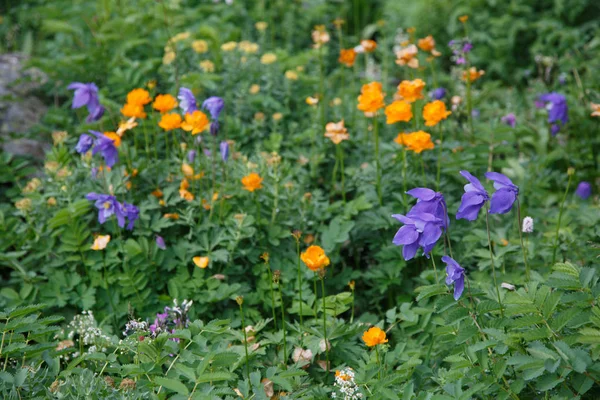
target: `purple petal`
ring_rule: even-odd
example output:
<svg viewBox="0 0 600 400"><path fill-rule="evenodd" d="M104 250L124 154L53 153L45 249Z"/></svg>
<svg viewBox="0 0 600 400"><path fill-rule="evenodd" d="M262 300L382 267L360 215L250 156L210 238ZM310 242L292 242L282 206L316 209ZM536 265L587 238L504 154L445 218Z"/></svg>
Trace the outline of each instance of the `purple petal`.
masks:
<svg viewBox="0 0 600 400"><path fill-rule="evenodd" d="M426 188L416 188L408 191L406 193L411 196L420 200L424 201L428 201L432 200L435 196L436 192L430 189Z"/></svg>
<svg viewBox="0 0 600 400"><path fill-rule="evenodd" d="M470 183L470 185L465 185L465 191L473 191L473 189L479 191L485 192L485 189L477 178L467 171L462 170L464 171L460 171L460 174L467 179Z"/></svg>
<svg viewBox="0 0 600 400"><path fill-rule="evenodd" d="M516 197L517 195L514 190L508 189L498 189L492 196L490 204L490 214L504 214L510 211L514 202L516 201Z"/></svg>
<svg viewBox="0 0 600 400"><path fill-rule="evenodd" d="M419 246L418 241L414 243L405 245L403 248L403 258L407 261L413 258L418 250Z"/></svg>
<svg viewBox="0 0 600 400"><path fill-rule="evenodd" d="M405 225L399 229L394 237L393 244L397 245L404 245L411 244L417 242L419 238L419 234L413 225Z"/></svg>
<svg viewBox="0 0 600 400"><path fill-rule="evenodd" d="M461 277L454 282L454 297L455 301L459 301L458 300L461 296L464 290L464 275L461 276Z"/></svg>
<svg viewBox="0 0 600 400"><path fill-rule="evenodd" d="M461 219L465 219L471 221L473 221L477 219L479 211L483 206L484 202L480 204L474 205L463 209L458 211L456 215L457 220Z"/></svg>
<svg viewBox="0 0 600 400"><path fill-rule="evenodd" d="M410 225L414 225L414 220L405 216L401 214L394 214L391 216L404 224Z"/></svg>

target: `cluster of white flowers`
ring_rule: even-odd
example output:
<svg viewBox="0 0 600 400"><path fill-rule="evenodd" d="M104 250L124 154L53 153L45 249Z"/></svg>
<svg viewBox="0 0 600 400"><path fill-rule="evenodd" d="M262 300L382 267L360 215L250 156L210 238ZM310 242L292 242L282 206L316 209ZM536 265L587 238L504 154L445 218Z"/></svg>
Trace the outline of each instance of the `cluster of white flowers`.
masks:
<svg viewBox="0 0 600 400"><path fill-rule="evenodd" d="M526 216L523 220L522 232L527 233L532 233L534 229L534 221L532 217Z"/></svg>
<svg viewBox="0 0 600 400"><path fill-rule="evenodd" d="M130 320L126 325L125 330L123 333L124 336L127 336L133 333L144 332L148 331L149 326L147 322L145 321Z"/></svg>
<svg viewBox="0 0 600 400"><path fill-rule="evenodd" d="M105 334L98 326L92 311L84 311L80 314L76 315L67 327L67 333L66 335L69 340L73 340L77 334L79 341L85 346L90 346L87 352L90 353L98 351L106 352L108 346L111 342L111 338ZM80 354L76 353L72 355L75 357ZM62 333L64 336L64 329Z"/></svg>
<svg viewBox="0 0 600 400"><path fill-rule="evenodd" d="M337 389L332 393L331 397L337 399L337 398L345 400L355 400L362 399L363 395L360 391L354 380L355 375L353 369L348 367L340 371L336 371L335 376L335 381L334 385Z"/></svg>

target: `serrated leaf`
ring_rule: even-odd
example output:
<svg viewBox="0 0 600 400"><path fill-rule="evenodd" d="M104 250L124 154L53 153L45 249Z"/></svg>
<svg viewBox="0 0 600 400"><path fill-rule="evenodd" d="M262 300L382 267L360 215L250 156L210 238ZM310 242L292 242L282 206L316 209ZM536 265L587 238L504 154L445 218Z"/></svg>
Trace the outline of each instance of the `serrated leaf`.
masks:
<svg viewBox="0 0 600 400"><path fill-rule="evenodd" d="M189 395L189 391L185 384L177 380L169 378L163 377L154 377L154 383L182 395Z"/></svg>

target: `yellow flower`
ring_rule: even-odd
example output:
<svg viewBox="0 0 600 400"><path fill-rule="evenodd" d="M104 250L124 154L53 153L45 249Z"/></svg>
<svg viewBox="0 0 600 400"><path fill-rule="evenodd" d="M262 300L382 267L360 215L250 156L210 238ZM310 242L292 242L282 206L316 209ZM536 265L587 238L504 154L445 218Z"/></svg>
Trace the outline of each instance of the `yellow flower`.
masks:
<svg viewBox="0 0 600 400"><path fill-rule="evenodd" d="M208 268L207 267L208 265L210 260L209 257L205 256L195 256L197 257L193 257L193 261L196 266L202 269Z"/></svg>
<svg viewBox="0 0 600 400"><path fill-rule="evenodd" d="M205 53L208 51L208 43L204 40L194 40L192 43L192 47L195 52L200 54Z"/></svg>
<svg viewBox="0 0 600 400"><path fill-rule="evenodd" d="M252 84L249 90L249 93L252 94L256 94L260 92L260 86L257 84Z"/></svg>
<svg viewBox="0 0 600 400"><path fill-rule="evenodd" d="M334 19L333 23L335 27L339 29L345 24L345 20L341 18L337 17L339 18Z"/></svg>
<svg viewBox="0 0 600 400"><path fill-rule="evenodd" d="M591 116L594 117L600 117L600 104L590 103L590 106L592 111Z"/></svg>
<svg viewBox="0 0 600 400"><path fill-rule="evenodd" d="M332 105L337 106L341 105L342 104L342 100L338 97L337 97L332 100Z"/></svg>
<svg viewBox="0 0 600 400"><path fill-rule="evenodd" d="M414 44L410 44L410 45L400 50L396 54L396 64L403 66L405 65L411 68L415 69L419 67L419 62L417 57L418 49Z"/></svg>
<svg viewBox="0 0 600 400"><path fill-rule="evenodd" d="M411 103L415 101L424 97L422 91L425 86L425 82L420 79L416 79L411 81L405 80L400 83L398 87L398 94L402 97L405 102Z"/></svg>
<svg viewBox="0 0 600 400"><path fill-rule="evenodd" d="M190 32L182 32L177 34L170 39L171 42L175 42L187 39L190 37Z"/></svg>
<svg viewBox="0 0 600 400"><path fill-rule="evenodd" d="M266 30L268 26L267 22L261 21L257 22L255 24L256 29L260 31L264 31Z"/></svg>
<svg viewBox="0 0 600 400"><path fill-rule="evenodd" d="M265 114L262 112L256 112L254 116L254 119L258 122L260 122L264 120L265 118Z"/></svg>
<svg viewBox="0 0 600 400"><path fill-rule="evenodd" d="M125 121L120 122L119 127L116 133L120 136L122 136L124 132L125 132L132 129L138 125L135 121L135 117L132 117Z"/></svg>
<svg viewBox="0 0 600 400"><path fill-rule="evenodd" d="M231 41L229 42L227 42L221 45L221 50L227 52L229 52L235 50L237 46L237 42Z"/></svg>
<svg viewBox="0 0 600 400"><path fill-rule="evenodd" d="M176 57L176 53L174 51L170 50L168 51L166 51L163 57L163 59L162 61L164 65L169 65L174 61Z"/></svg>
<svg viewBox="0 0 600 400"><path fill-rule="evenodd" d="M215 71L215 66L213 62L209 60L204 60L200 62L199 65L202 70L207 73L211 73Z"/></svg>
<svg viewBox="0 0 600 400"><path fill-rule="evenodd" d="M319 103L319 99L315 97L310 97L310 96L306 98L306 103L309 105L314 106L318 104Z"/></svg>
<svg viewBox="0 0 600 400"><path fill-rule="evenodd" d="M147 82L146 87L149 89L153 89L155 88L157 83L156 80L151 80Z"/></svg>
<svg viewBox="0 0 600 400"><path fill-rule="evenodd" d="M175 97L169 94L161 94L157 95L153 104L153 108L161 113L165 113L170 111L178 105L178 103Z"/></svg>
<svg viewBox="0 0 600 400"><path fill-rule="evenodd" d="M467 15L463 15L458 18L461 23L466 23L466 22L469 18L469 16Z"/></svg>
<svg viewBox="0 0 600 400"><path fill-rule="evenodd" d="M195 135L204 131L208 129L209 125L209 121L207 117L202 111L196 110L192 114L188 113L185 116L185 121L181 124L181 128L186 131L191 131L192 135Z"/></svg>
<svg viewBox="0 0 600 400"><path fill-rule="evenodd" d="M15 206L18 210L26 212L26 211L30 211L32 208L32 203L31 199L27 198L22 199L15 202Z"/></svg>
<svg viewBox="0 0 600 400"><path fill-rule="evenodd" d="M163 218L177 220L180 218L179 214L175 213L168 213L163 215Z"/></svg>
<svg viewBox="0 0 600 400"><path fill-rule="evenodd" d="M273 53L266 53L261 57L260 61L262 64L267 65L271 64L277 61L277 56Z"/></svg>
<svg viewBox="0 0 600 400"><path fill-rule="evenodd" d="M425 51L430 52L435 49L435 45L436 43L434 39L430 34L426 37L418 40L418 46L421 50Z"/></svg>
<svg viewBox="0 0 600 400"><path fill-rule="evenodd" d="M364 332L362 339L368 347L373 347L377 345L387 343L388 341L386 338L386 332L375 326Z"/></svg>
<svg viewBox="0 0 600 400"><path fill-rule="evenodd" d="M180 128L182 123L182 118L179 114L173 113L169 114L163 114L159 123L158 122L159 127L160 127L166 131L170 131L174 129Z"/></svg>
<svg viewBox="0 0 600 400"><path fill-rule="evenodd" d="M363 85L361 89L361 94L358 98L359 103L357 108L365 113L374 113L385 106L384 99L384 95L382 91L382 87L381 83L377 82L371 82L371 83Z"/></svg>
<svg viewBox="0 0 600 400"><path fill-rule="evenodd" d="M248 54L253 54L257 53L259 49L259 44L248 41L241 41L239 44L239 49L245 53Z"/></svg>
<svg viewBox="0 0 600 400"><path fill-rule="evenodd" d="M352 67L354 64L356 57L356 51L352 48L350 49L341 49L340 51L340 55L338 61L348 67Z"/></svg>
<svg viewBox="0 0 600 400"><path fill-rule="evenodd" d="M463 72L463 74L462 79L466 81L469 80L470 82L474 82L475 81L485 74L485 70L479 70L478 71L476 67L472 67L467 71Z"/></svg>
<svg viewBox="0 0 600 400"><path fill-rule="evenodd" d="M436 100L426 104L423 110L423 117L425 121L425 126L434 126L438 124L442 120L446 119L452 112L446 110L446 106L444 102L440 100Z"/></svg>
<svg viewBox="0 0 600 400"><path fill-rule="evenodd" d="M184 178L181 182L179 190L180 198L187 200L185 201L190 201L194 200L194 195L186 189L190 188L189 187L189 183L188 180ZM193 175L193 171L192 169L192 173Z"/></svg>
<svg viewBox="0 0 600 400"><path fill-rule="evenodd" d="M183 163L181 169L181 170L185 177L190 177L194 175L194 170L189 164L185 163Z"/></svg>
<svg viewBox="0 0 600 400"><path fill-rule="evenodd" d="M110 235L98 235L95 239L93 244L91 247L92 250L96 250L96 251L105 249L110 241L111 237Z"/></svg>
<svg viewBox="0 0 600 400"><path fill-rule="evenodd" d="M349 135L347 129L344 125L344 119L336 123L332 122L325 125L326 132L324 136L330 139L336 145L340 143L345 140L349 140Z"/></svg>
<svg viewBox="0 0 600 400"><path fill-rule="evenodd" d="M393 102L385 108L385 114L387 118L386 123L391 124L401 121L406 122L410 121L413 116L412 109L411 105L407 102L402 100L398 100Z"/></svg>
<svg viewBox="0 0 600 400"><path fill-rule="evenodd" d="M330 260L325 253L325 251L319 246L313 245L308 247L306 251L301 254L301 259L310 270L315 272L323 269L330 264Z"/></svg>
<svg viewBox="0 0 600 400"><path fill-rule="evenodd" d="M242 184L244 185L244 189L248 191L253 192L256 190L263 188L262 184L263 178L258 174L253 172L246 176L241 179Z"/></svg>
<svg viewBox="0 0 600 400"><path fill-rule="evenodd" d="M141 88L137 88L130 91L127 95L127 103L133 105L138 105L142 106L152 102L152 98L147 90Z"/></svg>
<svg viewBox="0 0 600 400"><path fill-rule="evenodd" d="M55 206L57 205L57 201L55 197L50 197L49 199L48 197L47 204L49 206Z"/></svg>
<svg viewBox="0 0 600 400"><path fill-rule="evenodd" d="M323 25L319 25L314 27L316 28L312 31L311 36L314 43L314 47L317 48L321 47L322 45L327 43L330 41L330 37L329 33L325 30L325 26Z"/></svg>
<svg viewBox="0 0 600 400"><path fill-rule="evenodd" d="M65 143L64 142L68 136L68 133L65 131L56 131L52 133L52 137L54 145L59 145L63 143Z"/></svg>
<svg viewBox="0 0 600 400"><path fill-rule="evenodd" d="M366 53L370 53L374 51L377 47L377 43L373 40L361 40L360 45L362 48Z"/></svg>
<svg viewBox="0 0 600 400"><path fill-rule="evenodd" d="M417 131L409 134L401 133L393 140L400 145L406 146L407 149L413 151L418 154L425 150L430 150L434 148L434 144L431 140L430 134L423 131Z"/></svg>
<svg viewBox="0 0 600 400"><path fill-rule="evenodd" d="M142 119L146 118L147 114L145 113L143 105L134 104L128 103L126 103L121 110L121 113L126 117L138 118Z"/></svg>
<svg viewBox="0 0 600 400"><path fill-rule="evenodd" d="M295 71L291 70L287 70L285 73L285 77L289 80L294 80L292 81L298 80L298 75Z"/></svg>
<svg viewBox="0 0 600 400"><path fill-rule="evenodd" d="M40 187L42 183L40 179L38 178L33 178L28 182L24 188L23 187L22 193L31 193L35 191Z"/></svg>
<svg viewBox="0 0 600 400"><path fill-rule="evenodd" d="M279 113L274 113L272 117L273 120L275 121L279 121L283 118L283 114L278 112Z"/></svg>

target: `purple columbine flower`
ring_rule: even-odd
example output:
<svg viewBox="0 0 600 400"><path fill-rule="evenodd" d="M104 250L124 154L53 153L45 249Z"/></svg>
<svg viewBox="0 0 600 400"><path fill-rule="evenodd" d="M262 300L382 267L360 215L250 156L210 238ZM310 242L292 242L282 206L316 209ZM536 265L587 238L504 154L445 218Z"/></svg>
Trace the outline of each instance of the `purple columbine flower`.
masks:
<svg viewBox="0 0 600 400"><path fill-rule="evenodd" d="M464 279L465 281L464 269L452 258L444 255L441 259L446 265L446 274L447 272L446 284L449 286L454 284L454 298L457 302L461 296L464 290Z"/></svg>
<svg viewBox="0 0 600 400"><path fill-rule="evenodd" d="M434 89L429 96L434 100L440 100L446 96L446 89L442 87Z"/></svg>
<svg viewBox="0 0 600 400"><path fill-rule="evenodd" d="M126 229L131 230L134 228L135 221L140 218L139 217L139 208L131 204L124 202L122 205L122 211L125 216L128 220L128 224Z"/></svg>
<svg viewBox="0 0 600 400"><path fill-rule="evenodd" d="M100 103L98 97L98 87L93 83L86 83L74 82L69 84L67 88L69 90L74 90L74 95L72 104L72 108L74 109L86 106L88 110L89 114L86 120L88 122L92 122L101 118L104 112L104 108Z"/></svg>
<svg viewBox="0 0 600 400"><path fill-rule="evenodd" d="M514 185L510 179L501 173L493 172L487 172L485 175L486 178L492 180L494 184L495 191L491 198L489 212L492 214L504 214L509 212L517 198L519 191L518 186Z"/></svg>
<svg viewBox="0 0 600 400"><path fill-rule="evenodd" d="M194 162L197 152L194 150L190 150L189 152L188 150L187 157L188 161L191 165Z"/></svg>
<svg viewBox="0 0 600 400"><path fill-rule="evenodd" d="M104 224L109 217L113 215L116 215L119 227L124 227L125 223L125 216L122 209L122 205L116 200L115 196L104 194L100 194L92 192L86 195L86 199L91 201L95 201L95 206L98 210L98 220L100 224Z"/></svg>
<svg viewBox="0 0 600 400"><path fill-rule="evenodd" d="M166 250L166 245L163 237L156 235L156 246L161 249L164 250Z"/></svg>
<svg viewBox="0 0 600 400"><path fill-rule="evenodd" d="M443 222L432 214L422 213L414 213L409 217L398 213L391 216L405 225L399 229L393 239L393 243L398 246L403 244L403 258L407 261L414 258L419 247L422 247L424 254L428 257L430 251L431 251L442 234L442 228Z"/></svg>
<svg viewBox="0 0 600 400"><path fill-rule="evenodd" d="M568 107L565 96L555 92L552 92L539 96L539 101L544 102L545 106L548 111L548 123L552 124L551 132L554 136L560 129L560 127L568 122Z"/></svg>
<svg viewBox="0 0 600 400"><path fill-rule="evenodd" d="M180 109L181 108L184 114L191 113L197 110L197 105L195 97L191 90L187 88L183 87L179 90L178 96Z"/></svg>
<svg viewBox="0 0 600 400"><path fill-rule="evenodd" d="M575 194L581 198L581 199L585 200L591 196L592 192L592 186L589 182L583 181L579 183L575 192Z"/></svg>
<svg viewBox="0 0 600 400"><path fill-rule="evenodd" d="M227 161L229 157L229 145L227 141L222 141L220 144L220 151L221 157L223 162L227 162Z"/></svg>
<svg viewBox="0 0 600 400"><path fill-rule="evenodd" d="M217 120L220 114L224 107L224 101L221 97L213 96L205 100L202 105L202 109L208 110L213 120Z"/></svg>
<svg viewBox="0 0 600 400"><path fill-rule="evenodd" d="M462 52L464 53L468 53L472 50L473 46L470 42L465 42L462 48Z"/></svg>
<svg viewBox="0 0 600 400"><path fill-rule="evenodd" d="M99 152L101 153L104 159L107 166L112 167L118 160L118 151L114 143L114 141L100 132L90 130L89 132L96 136L97 140L92 152L93 156Z"/></svg>
<svg viewBox="0 0 600 400"><path fill-rule="evenodd" d="M457 65L462 65L466 64L466 59L463 57L457 57L455 62L456 62Z"/></svg>
<svg viewBox="0 0 600 400"><path fill-rule="evenodd" d="M86 134L82 134L79 138L77 145L76 145L75 149L79 154L83 154L90 150L90 149L93 145L94 142L92 137Z"/></svg>
<svg viewBox="0 0 600 400"><path fill-rule="evenodd" d="M460 174L470 182L464 186L465 193L463 194L459 208L456 215L456 219L466 219L470 221L473 221L477 219L479 211L485 204L485 202L489 200L489 196L485 189L481 184L479 180L467 171L460 171Z"/></svg>
<svg viewBox="0 0 600 400"><path fill-rule="evenodd" d="M514 113L509 113L501 118L501 122L513 128L516 126L516 117Z"/></svg>
<svg viewBox="0 0 600 400"><path fill-rule="evenodd" d="M448 228L449 222L447 211L447 206L443 194L440 192L436 192L427 188L416 188L405 192L409 195L417 199L417 203L412 208L407 215L409 218L412 215L424 213L431 214L441 221L444 228Z"/></svg>

